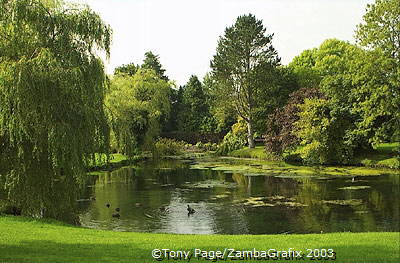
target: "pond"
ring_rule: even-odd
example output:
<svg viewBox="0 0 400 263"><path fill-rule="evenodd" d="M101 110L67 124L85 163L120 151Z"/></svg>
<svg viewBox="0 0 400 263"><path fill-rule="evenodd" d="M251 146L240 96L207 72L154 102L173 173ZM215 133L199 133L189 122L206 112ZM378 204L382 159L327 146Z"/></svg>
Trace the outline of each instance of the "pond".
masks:
<svg viewBox="0 0 400 263"><path fill-rule="evenodd" d="M399 231L399 175L349 176L292 176L289 172L284 175L246 175L227 171L203 170L191 169L190 165L176 160L164 160L155 162L145 162L133 167L125 167L99 175L91 175L79 203L81 225L90 228L142 232L199 234L265 234L342 232ZM113 217L116 207L120 208L120 218ZM196 212L188 215L187 205L191 206Z"/></svg>

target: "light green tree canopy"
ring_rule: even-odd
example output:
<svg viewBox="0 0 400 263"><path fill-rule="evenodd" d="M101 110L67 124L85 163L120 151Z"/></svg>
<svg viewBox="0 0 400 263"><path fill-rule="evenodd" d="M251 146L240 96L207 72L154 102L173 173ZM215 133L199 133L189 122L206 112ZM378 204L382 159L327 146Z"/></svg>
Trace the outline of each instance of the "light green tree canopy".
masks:
<svg viewBox="0 0 400 263"><path fill-rule="evenodd" d="M116 75L111 81L110 89L106 96L105 103L108 109L110 125L113 131L112 135L115 136L114 147L119 151L130 156L134 155L144 147L149 147L153 143L153 139L159 134L161 127L159 126L169 118L170 108L169 96L170 90L168 82L159 78L153 70L143 69L139 69L134 76L124 75Z"/></svg>
<svg viewBox="0 0 400 263"><path fill-rule="evenodd" d="M373 4L369 4L367 7L366 13L363 18L364 22L357 26L356 37L359 43L363 46L371 48L380 48L389 57L393 58L397 61L397 65L399 65L400 57L400 1L396 0L378 0Z"/></svg>
<svg viewBox="0 0 400 263"><path fill-rule="evenodd" d="M109 54L111 35L111 28L103 22L98 15L86 7L75 6L71 8L62 4L46 5L37 0L0 0L0 7L0 149L0 175L1 191L6 188L8 201L21 208L24 214L37 215L41 212L44 217L64 218L71 215L75 205L77 186L84 171L86 160L96 152L106 152L108 145L108 128L103 108L103 96L105 88L105 76L102 62L96 55L95 50L102 50Z"/></svg>
<svg viewBox="0 0 400 263"><path fill-rule="evenodd" d="M332 109L332 102L328 100L319 98L312 98L310 99L305 99L304 104L300 105L301 112L299 114L299 120L294 123L295 127L294 134L301 140L300 144L303 146L300 151L300 155L305 162L311 164L322 164L347 163L352 156L352 147L346 144L344 138L347 129L350 124L347 118L342 118L340 112L339 114Z"/></svg>
<svg viewBox="0 0 400 263"><path fill-rule="evenodd" d="M376 136L375 140L386 137L386 139L396 140L400 140L400 1L396 0L377 0L374 4L368 5L364 18L364 22L357 26L356 37L359 44L370 49L374 49L374 52L369 54L366 58L374 67L367 67L368 73L373 75L373 78L369 77L364 78L362 93L368 91L373 95L360 106L369 108L373 117L367 118L368 121L363 122L364 130L373 129L371 124L379 122L383 123ZM382 114L386 116L383 118L377 117ZM379 80L373 85L373 80ZM376 70L372 68L378 66Z"/></svg>
<svg viewBox="0 0 400 263"><path fill-rule="evenodd" d="M315 64L317 59L317 55L318 49L314 47L313 49L305 50L299 55L294 58L288 67L292 70L295 75L297 79L298 85L302 88L318 88L321 80L321 76L315 68Z"/></svg>

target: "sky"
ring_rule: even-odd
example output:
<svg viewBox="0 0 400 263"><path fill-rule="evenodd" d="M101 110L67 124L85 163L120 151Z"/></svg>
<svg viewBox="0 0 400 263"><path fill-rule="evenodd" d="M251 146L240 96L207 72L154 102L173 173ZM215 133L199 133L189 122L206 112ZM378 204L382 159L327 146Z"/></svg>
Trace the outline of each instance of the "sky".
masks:
<svg viewBox="0 0 400 263"><path fill-rule="evenodd" d="M179 85L184 85L193 74L201 78L210 70L210 61L215 53L219 37L223 35L225 28L234 24L238 16L251 13L263 21L268 33L274 33L272 42L282 60L282 64L286 65L296 56L306 49L317 47L326 39L333 38L354 42L354 32L357 24L361 23L367 4L375 2L371 0L74 0L78 2L87 4L102 17L104 21L113 28L113 40L110 59L105 61L107 73L112 73L115 67L130 63L141 64L144 58L144 52L151 51L158 55L168 77L173 80Z"/></svg>

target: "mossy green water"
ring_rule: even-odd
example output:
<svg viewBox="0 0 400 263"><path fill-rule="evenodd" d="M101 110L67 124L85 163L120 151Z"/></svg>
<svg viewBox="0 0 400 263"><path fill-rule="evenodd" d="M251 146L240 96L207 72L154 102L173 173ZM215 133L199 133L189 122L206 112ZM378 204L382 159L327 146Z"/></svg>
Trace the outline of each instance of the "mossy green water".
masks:
<svg viewBox="0 0 400 263"><path fill-rule="evenodd" d="M247 158L221 157L216 157L214 158L206 158L198 159L196 164L191 165L191 169L207 169L227 171L234 173L239 173L253 175L269 175L290 177L303 176L376 176L386 174L400 174L400 170L391 169L366 167L348 166L321 166L315 167L291 165L283 162L275 161L258 160Z"/></svg>

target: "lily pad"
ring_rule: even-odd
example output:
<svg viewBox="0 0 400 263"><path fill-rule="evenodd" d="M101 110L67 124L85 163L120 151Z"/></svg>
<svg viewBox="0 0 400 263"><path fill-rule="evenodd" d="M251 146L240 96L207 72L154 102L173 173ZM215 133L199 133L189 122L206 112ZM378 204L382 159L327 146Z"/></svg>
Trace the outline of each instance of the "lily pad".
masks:
<svg viewBox="0 0 400 263"><path fill-rule="evenodd" d="M339 188L337 189L344 190L359 190L368 189L372 187L370 186L350 186L346 187Z"/></svg>
<svg viewBox="0 0 400 263"><path fill-rule="evenodd" d="M79 202L88 202L92 200L90 199L79 199L75 201Z"/></svg>
<svg viewBox="0 0 400 263"><path fill-rule="evenodd" d="M201 189L205 189L219 187L230 188L234 188L237 186L236 183L222 181L212 180L206 180L208 181L196 182L198 183L185 184L184 186L188 188Z"/></svg>
<svg viewBox="0 0 400 263"><path fill-rule="evenodd" d="M323 176L325 177L320 177L314 178L317 180L334 180L338 178L339 177L333 177Z"/></svg>
<svg viewBox="0 0 400 263"><path fill-rule="evenodd" d="M255 207L271 207L275 206L275 205L271 203L267 203L261 200L258 200L249 198L249 199L245 200L247 201L243 203L245 205Z"/></svg>
<svg viewBox="0 0 400 263"><path fill-rule="evenodd" d="M159 186L163 187L170 187L175 185L173 184L164 184Z"/></svg>
<svg viewBox="0 0 400 263"><path fill-rule="evenodd" d="M326 204L338 205L347 206L357 206L362 205L363 201L360 199L348 199L344 200L323 200L322 202Z"/></svg>
<svg viewBox="0 0 400 263"><path fill-rule="evenodd" d="M273 177L280 178L304 178L304 176L295 174L291 175L276 175ZM310 175L309 177L311 177Z"/></svg>
<svg viewBox="0 0 400 263"><path fill-rule="evenodd" d="M276 195L277 196L266 197L266 199L276 201L286 200L287 201L292 201L296 200L294 198L290 198L282 196Z"/></svg>
<svg viewBox="0 0 400 263"><path fill-rule="evenodd" d="M293 207L304 207L308 206L308 205L296 202L293 202L290 201L286 202L278 202L275 204L279 205Z"/></svg>
<svg viewBox="0 0 400 263"><path fill-rule="evenodd" d="M246 174L243 175L249 177L256 176L264 176L267 174L263 173L248 173Z"/></svg>
<svg viewBox="0 0 400 263"><path fill-rule="evenodd" d="M216 195L215 198L217 199L221 199L229 197L229 195L225 194L219 194L221 195Z"/></svg>

